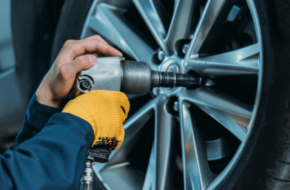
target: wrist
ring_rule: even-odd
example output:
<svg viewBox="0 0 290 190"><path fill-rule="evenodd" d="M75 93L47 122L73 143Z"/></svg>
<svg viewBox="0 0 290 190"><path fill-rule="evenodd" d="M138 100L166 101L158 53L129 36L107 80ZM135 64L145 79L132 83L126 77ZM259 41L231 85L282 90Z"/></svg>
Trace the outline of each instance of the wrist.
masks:
<svg viewBox="0 0 290 190"><path fill-rule="evenodd" d="M59 102L61 101L57 101L47 98L48 97L44 97L36 93L36 97L38 102L43 105L49 106L51 107L60 108L61 103Z"/></svg>
<svg viewBox="0 0 290 190"><path fill-rule="evenodd" d="M55 100L51 94L51 93L41 89L42 88L39 88L36 93L36 98L39 103L47 106L58 108L60 108L61 102L60 100Z"/></svg>

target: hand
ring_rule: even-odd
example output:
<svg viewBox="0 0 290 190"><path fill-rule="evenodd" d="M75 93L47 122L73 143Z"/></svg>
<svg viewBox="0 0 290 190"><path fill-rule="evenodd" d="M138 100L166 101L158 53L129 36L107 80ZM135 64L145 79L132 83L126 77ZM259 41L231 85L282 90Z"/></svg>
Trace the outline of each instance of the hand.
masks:
<svg viewBox="0 0 290 190"><path fill-rule="evenodd" d="M123 124L128 115L130 107L129 101L126 95L122 92L99 90L93 90L74 99L69 101L61 112L69 113L78 117L86 121L92 126L94 133L94 140L92 145L99 145L108 147L110 151L116 150L119 148L124 140L125 131L124 130Z"/></svg>
<svg viewBox="0 0 290 190"><path fill-rule="evenodd" d="M96 35L82 40L70 40L66 41L63 47L55 61L41 83L36 93L37 100L42 104L54 107L60 107L62 100L68 97L69 92L74 84L77 73L83 70L88 69L95 65L97 62L97 58L92 54L97 53L98 56L122 56L122 53L112 47L104 40L100 36Z"/></svg>

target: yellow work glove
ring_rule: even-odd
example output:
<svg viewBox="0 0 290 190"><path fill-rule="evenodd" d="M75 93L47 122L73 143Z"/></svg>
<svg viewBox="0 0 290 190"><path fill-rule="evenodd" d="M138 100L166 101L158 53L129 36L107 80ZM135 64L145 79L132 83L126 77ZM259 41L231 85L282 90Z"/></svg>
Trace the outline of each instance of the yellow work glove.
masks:
<svg viewBox="0 0 290 190"><path fill-rule="evenodd" d="M92 146L97 145L104 145L108 146L111 151L118 149L122 143L124 139L125 132L123 127L123 123L127 117L130 107L130 105L126 95L121 92L98 90L94 90L80 96L68 102L64 108L62 112L70 113L81 118L90 123L93 129L94 133L94 140Z"/></svg>

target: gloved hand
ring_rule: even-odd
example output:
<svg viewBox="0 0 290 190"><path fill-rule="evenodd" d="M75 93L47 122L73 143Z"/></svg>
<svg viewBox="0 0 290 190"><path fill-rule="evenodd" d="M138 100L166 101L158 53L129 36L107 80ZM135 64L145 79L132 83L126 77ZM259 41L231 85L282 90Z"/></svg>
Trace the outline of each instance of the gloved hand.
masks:
<svg viewBox="0 0 290 190"><path fill-rule="evenodd" d="M68 102L64 108L63 112L69 113L79 117L90 123L93 129L94 133L94 140L92 146L97 145L104 145L108 146L111 151L118 149L122 143L124 139L125 132L123 127L123 123L127 117L130 107L130 105L126 95L121 92L98 90L94 90L80 96Z"/></svg>

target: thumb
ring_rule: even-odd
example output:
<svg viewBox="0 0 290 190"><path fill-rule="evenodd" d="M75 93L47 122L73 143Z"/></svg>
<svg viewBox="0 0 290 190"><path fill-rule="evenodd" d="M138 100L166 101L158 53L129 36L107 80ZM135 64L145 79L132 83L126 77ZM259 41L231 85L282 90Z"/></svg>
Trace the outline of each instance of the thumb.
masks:
<svg viewBox="0 0 290 190"><path fill-rule="evenodd" d="M93 55L83 55L78 57L69 63L66 64L62 67L66 67L66 71L70 78L71 77L75 77L77 73L81 72L80 71L88 69L95 65L97 62L97 57Z"/></svg>

